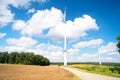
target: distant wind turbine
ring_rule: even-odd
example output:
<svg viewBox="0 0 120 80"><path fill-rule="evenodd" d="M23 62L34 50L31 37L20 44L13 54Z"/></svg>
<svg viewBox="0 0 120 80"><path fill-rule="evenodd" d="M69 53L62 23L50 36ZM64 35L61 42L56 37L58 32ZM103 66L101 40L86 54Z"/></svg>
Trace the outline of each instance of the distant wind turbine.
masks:
<svg viewBox="0 0 120 80"><path fill-rule="evenodd" d="M98 43L98 53L99 61L99 65L103 64L101 62L101 56L99 51L99 47L100 45Z"/></svg>

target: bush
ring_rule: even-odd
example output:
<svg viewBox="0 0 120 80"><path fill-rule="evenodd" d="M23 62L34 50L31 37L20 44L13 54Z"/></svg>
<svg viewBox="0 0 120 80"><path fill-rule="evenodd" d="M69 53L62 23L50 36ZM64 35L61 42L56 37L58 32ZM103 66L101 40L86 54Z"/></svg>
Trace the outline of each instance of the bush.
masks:
<svg viewBox="0 0 120 80"><path fill-rule="evenodd" d="M116 66L114 67L110 67L109 70L113 73L115 73L120 74L120 67Z"/></svg>
<svg viewBox="0 0 120 80"><path fill-rule="evenodd" d="M47 58L43 58L41 62L41 65L46 66L50 65L50 63L48 59Z"/></svg>

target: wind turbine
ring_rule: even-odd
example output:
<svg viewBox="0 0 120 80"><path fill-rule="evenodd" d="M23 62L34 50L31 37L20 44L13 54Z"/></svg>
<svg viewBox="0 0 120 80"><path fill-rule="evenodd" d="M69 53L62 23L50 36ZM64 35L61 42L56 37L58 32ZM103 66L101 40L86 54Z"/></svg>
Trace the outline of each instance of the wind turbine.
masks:
<svg viewBox="0 0 120 80"><path fill-rule="evenodd" d="M65 29L64 40L64 66L67 66L67 56L66 43L66 27L65 25ZM65 6L64 17L64 23L66 23L66 19L65 21L66 15L66 8Z"/></svg>
<svg viewBox="0 0 120 80"><path fill-rule="evenodd" d="M98 53L99 61L99 65L103 64L101 62L101 56L99 50L100 43L99 45L98 43Z"/></svg>

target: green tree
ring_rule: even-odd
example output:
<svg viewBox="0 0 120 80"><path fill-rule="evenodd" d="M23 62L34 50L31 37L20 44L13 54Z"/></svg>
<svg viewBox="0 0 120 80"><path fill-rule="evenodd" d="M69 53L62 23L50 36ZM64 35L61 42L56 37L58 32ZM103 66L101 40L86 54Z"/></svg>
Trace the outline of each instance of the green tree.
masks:
<svg viewBox="0 0 120 80"><path fill-rule="evenodd" d="M19 63L20 59L19 57L19 53L17 52L13 52L9 54L9 63L14 63L12 64Z"/></svg>
<svg viewBox="0 0 120 80"><path fill-rule="evenodd" d="M20 62L20 53L16 52L15 61L16 64L19 64Z"/></svg>
<svg viewBox="0 0 120 80"><path fill-rule="evenodd" d="M26 55L25 59L24 64L32 65L33 63L33 61L34 53L30 52L27 52L25 53Z"/></svg>
<svg viewBox="0 0 120 80"><path fill-rule="evenodd" d="M45 66L46 66L50 65L50 61L46 58L43 58L42 60L42 64L40 65Z"/></svg>
<svg viewBox="0 0 120 80"><path fill-rule="evenodd" d="M21 52L20 55L20 63L23 64L24 64L26 57L26 53L25 52Z"/></svg>
<svg viewBox="0 0 120 80"><path fill-rule="evenodd" d="M40 55L34 55L33 62L33 64L37 65L41 65L42 64L42 60L44 57Z"/></svg>
<svg viewBox="0 0 120 80"><path fill-rule="evenodd" d="M9 63L16 63L14 62L15 60L15 53L13 52L9 54Z"/></svg>
<svg viewBox="0 0 120 80"><path fill-rule="evenodd" d="M16 52L12 52L8 54L8 52L0 52L0 63L7 63L18 64L22 63L21 64L36 65L42 65L43 66L50 65L50 61L46 58L41 55L34 55L34 53L30 52L20 52L22 53Z"/></svg>
<svg viewBox="0 0 120 80"><path fill-rule="evenodd" d="M120 52L120 34L117 38L118 42L117 45L119 54Z"/></svg>
<svg viewBox="0 0 120 80"><path fill-rule="evenodd" d="M8 63L8 61L9 57L8 52L0 52L0 63Z"/></svg>

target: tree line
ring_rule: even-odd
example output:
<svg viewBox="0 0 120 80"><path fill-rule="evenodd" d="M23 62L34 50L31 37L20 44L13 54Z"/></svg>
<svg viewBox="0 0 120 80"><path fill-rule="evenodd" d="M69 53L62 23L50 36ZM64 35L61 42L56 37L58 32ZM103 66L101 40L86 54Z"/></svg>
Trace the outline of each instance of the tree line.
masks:
<svg viewBox="0 0 120 80"><path fill-rule="evenodd" d="M41 55L37 55L31 52L10 52L12 53L4 52L0 52L0 63L5 63L16 64L20 64L33 65L38 65L45 66L50 65L50 61L45 57L44 57Z"/></svg>

